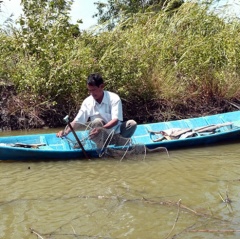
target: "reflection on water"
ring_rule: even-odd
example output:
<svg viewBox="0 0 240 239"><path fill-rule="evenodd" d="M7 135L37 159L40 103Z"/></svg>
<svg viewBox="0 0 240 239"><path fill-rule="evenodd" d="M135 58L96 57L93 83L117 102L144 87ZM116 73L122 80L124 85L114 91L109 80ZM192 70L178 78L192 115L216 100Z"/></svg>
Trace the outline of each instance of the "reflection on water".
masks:
<svg viewBox="0 0 240 239"><path fill-rule="evenodd" d="M208 239L217 238L240 238L240 207L239 196L240 182L239 159L240 151L239 142L232 144L190 149L169 151L169 159L165 153L148 154L145 160L126 160L120 161L108 159L103 159L88 161L12 162L1 162L0 173L0 211L1 215L0 228L0 238L14 239L19 238L25 239L37 238L37 232L43 238L65 239L72 238L128 238L132 239L145 238L157 239L162 238L204 238ZM231 199L231 203L222 202L227 198ZM30 228L34 229L32 234Z"/></svg>

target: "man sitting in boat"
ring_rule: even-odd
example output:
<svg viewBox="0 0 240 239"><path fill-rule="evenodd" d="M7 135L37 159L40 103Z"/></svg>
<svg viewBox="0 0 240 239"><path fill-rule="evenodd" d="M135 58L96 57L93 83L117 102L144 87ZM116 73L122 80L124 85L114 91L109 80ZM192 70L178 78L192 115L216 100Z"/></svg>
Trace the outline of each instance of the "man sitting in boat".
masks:
<svg viewBox="0 0 240 239"><path fill-rule="evenodd" d="M87 79L87 88L90 95L84 100L78 113L74 120L70 123L75 131L79 124L85 124L90 118L90 126L92 129L90 132L90 138L93 138L98 135L101 129L105 129L109 133L114 131L114 134L122 136L124 138L129 138L133 135L136 129L137 123L133 120L129 120L123 123L123 117L122 102L119 96L115 93L108 91L104 91L104 82L102 76L99 74L91 74ZM68 126L66 129L61 131L57 133L57 137L62 137L67 135L72 131Z"/></svg>

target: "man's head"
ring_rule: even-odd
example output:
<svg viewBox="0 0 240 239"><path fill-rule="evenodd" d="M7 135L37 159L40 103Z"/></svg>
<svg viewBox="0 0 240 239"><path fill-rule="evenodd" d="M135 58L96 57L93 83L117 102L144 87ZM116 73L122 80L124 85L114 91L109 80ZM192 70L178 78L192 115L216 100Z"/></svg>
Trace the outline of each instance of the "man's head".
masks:
<svg viewBox="0 0 240 239"><path fill-rule="evenodd" d="M90 74L88 77L87 81L87 85L88 91L97 102L101 103L104 94L103 90L104 88L104 84L103 79L101 75L96 73L97 74Z"/></svg>
<svg viewBox="0 0 240 239"><path fill-rule="evenodd" d="M88 77L87 81L87 85L100 87L100 85L104 84L103 79L101 75L97 73L93 73L95 74L90 74Z"/></svg>

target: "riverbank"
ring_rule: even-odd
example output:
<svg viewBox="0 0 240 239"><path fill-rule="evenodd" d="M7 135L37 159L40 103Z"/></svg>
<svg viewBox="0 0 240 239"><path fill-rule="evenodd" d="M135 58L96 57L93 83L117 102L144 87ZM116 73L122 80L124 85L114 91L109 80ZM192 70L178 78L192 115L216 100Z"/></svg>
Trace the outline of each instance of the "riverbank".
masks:
<svg viewBox="0 0 240 239"><path fill-rule="evenodd" d="M240 44L240 25L238 19L225 21L209 9L209 4L198 4L186 2L178 10L171 13L167 11L148 12L124 16L114 29L108 31L103 25L94 30L75 35L75 28L70 28L69 23L65 17L53 15L46 11L35 12L34 4L24 6L26 15L22 20L23 25L18 29L9 28L9 32L2 31L0 35L1 44L0 67L0 130L8 130L29 129L47 127L61 127L65 124L62 119L68 114L71 121L78 111L82 101L87 96L86 81L89 74L98 72L104 77L105 89L117 93L123 100L124 119L134 119L139 123L166 121L232 111L237 109L231 103L240 103L240 53L237 49Z"/></svg>
<svg viewBox="0 0 240 239"><path fill-rule="evenodd" d="M29 129L44 128L42 127L54 128L66 126L63 120L64 116L69 115L72 120L80 108L78 105L70 105L67 100L65 105L58 103L52 105L45 102L41 102L40 98L34 101L30 95L25 95L17 94L14 88L14 85L1 83L0 88L0 131L13 130ZM225 99L221 99L212 97L211 101L205 101L202 99L189 100L180 104L174 104L174 102L159 100L144 102L146 101L137 99L135 102L134 99L130 102L123 99L124 119L135 119L139 124L149 122L167 121L213 114L235 111L240 104L240 101L236 99L232 99L231 102Z"/></svg>

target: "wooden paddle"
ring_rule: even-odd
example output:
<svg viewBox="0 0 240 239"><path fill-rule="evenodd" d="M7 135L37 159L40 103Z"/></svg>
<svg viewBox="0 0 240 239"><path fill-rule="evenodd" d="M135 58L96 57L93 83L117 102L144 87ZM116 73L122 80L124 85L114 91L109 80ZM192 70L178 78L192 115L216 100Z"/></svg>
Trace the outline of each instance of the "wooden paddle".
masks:
<svg viewBox="0 0 240 239"><path fill-rule="evenodd" d="M77 142L81 148L86 159L90 159L89 158L86 151L85 150L75 131L69 121L69 116L67 115L64 119L64 120L67 124L68 126L71 130L74 136L77 141Z"/></svg>

